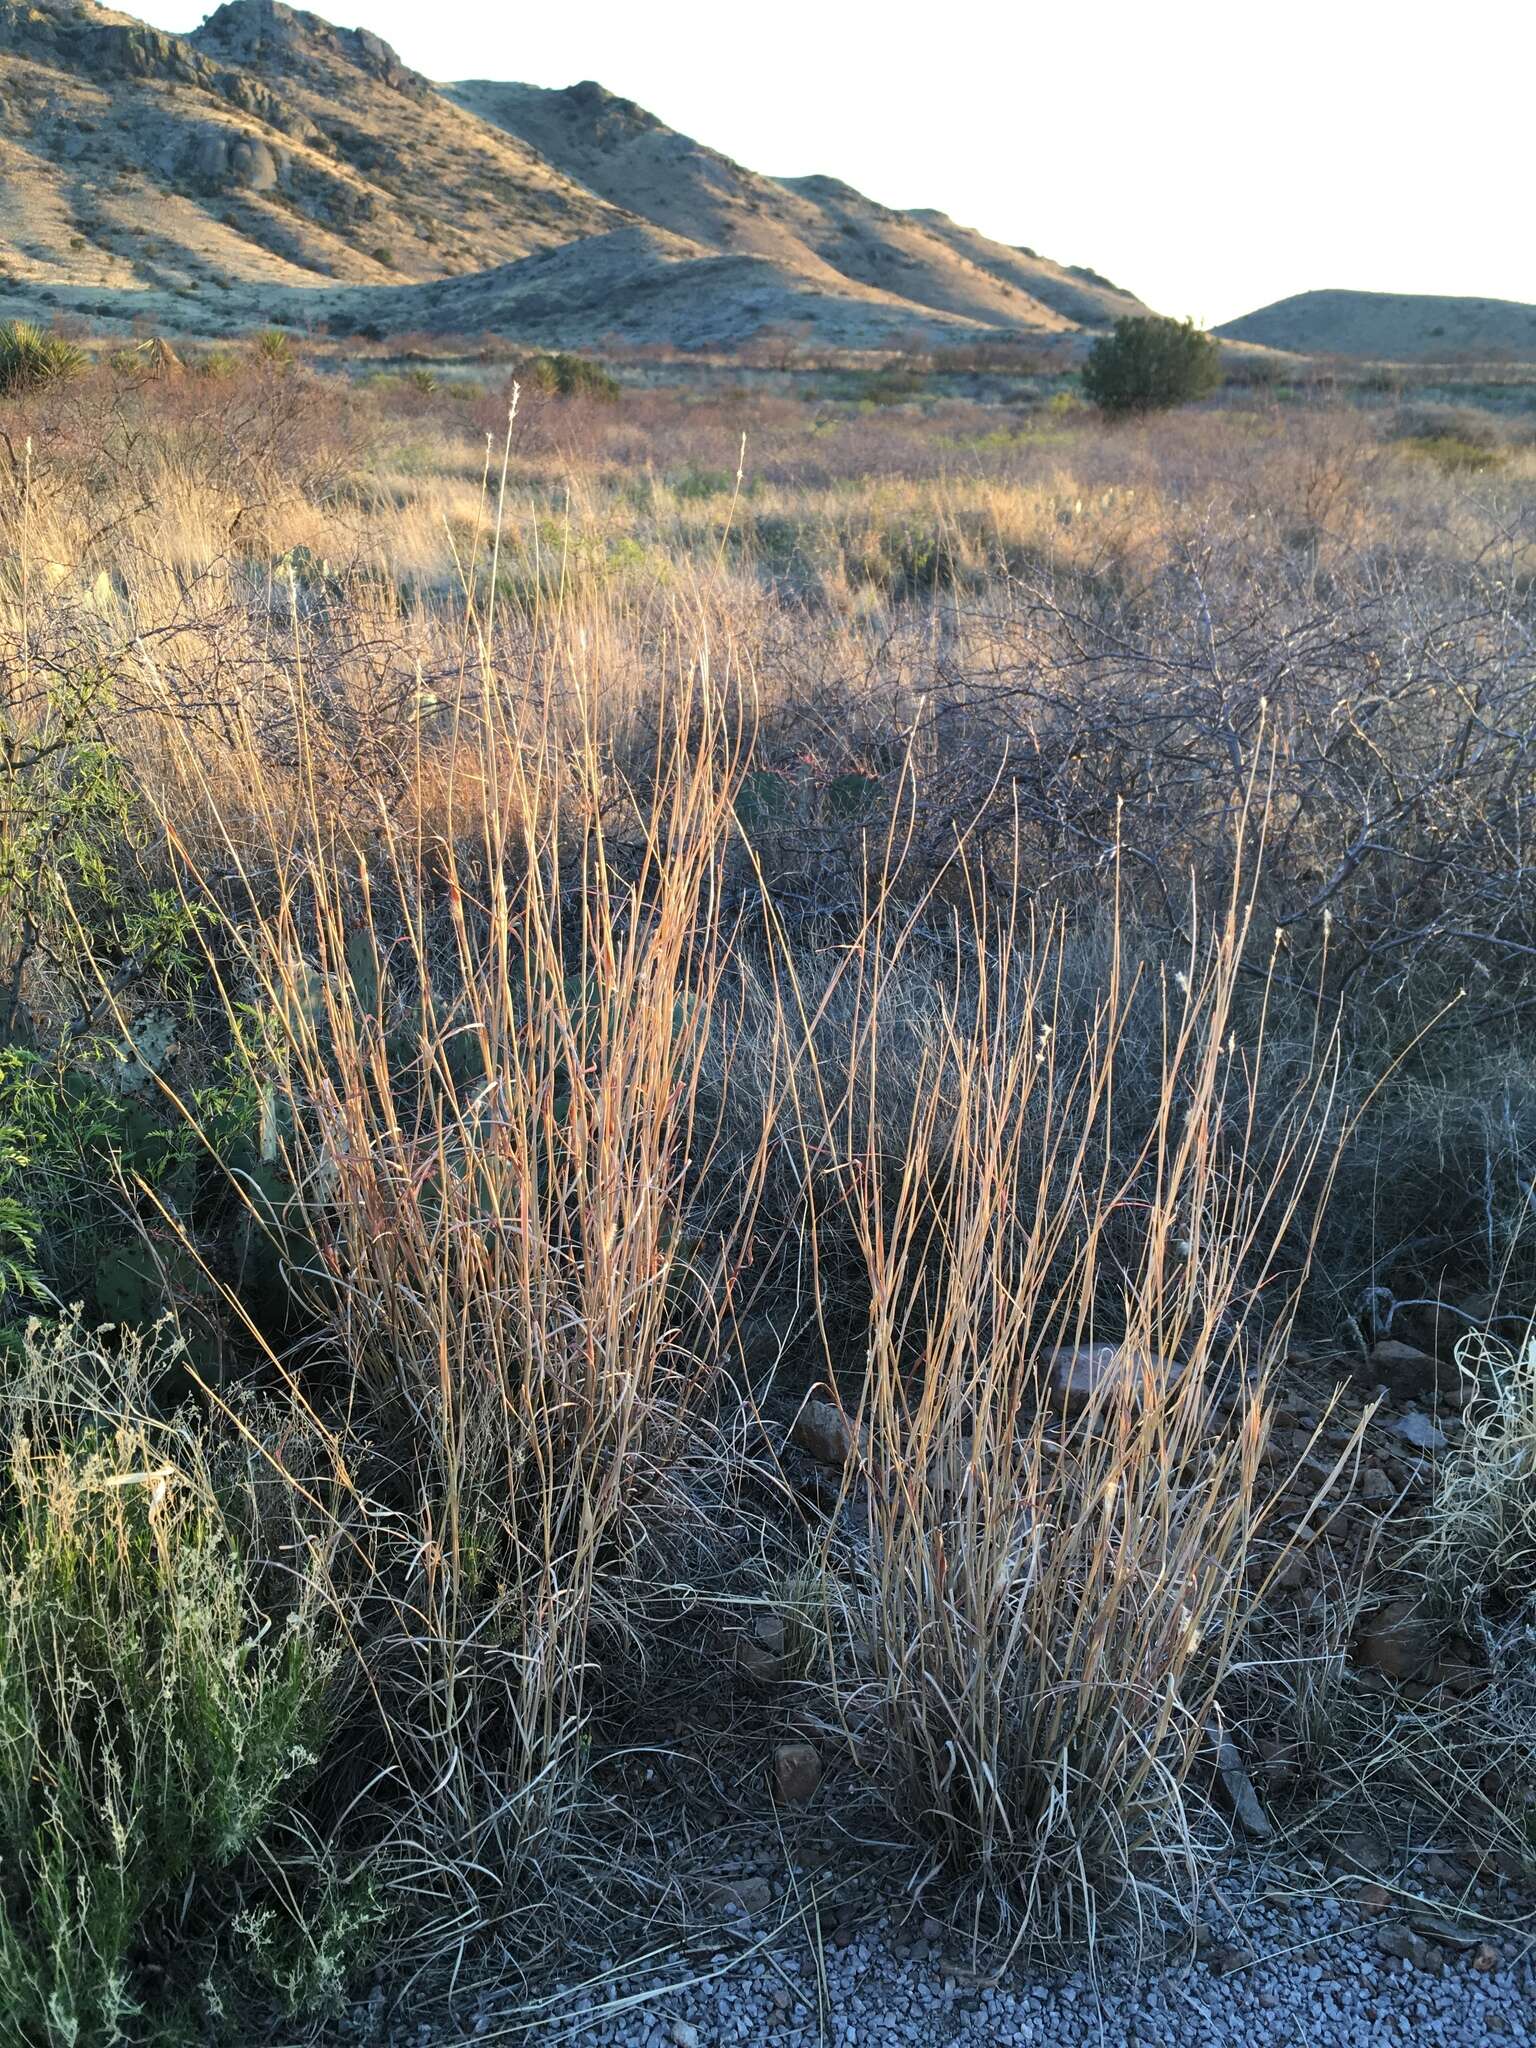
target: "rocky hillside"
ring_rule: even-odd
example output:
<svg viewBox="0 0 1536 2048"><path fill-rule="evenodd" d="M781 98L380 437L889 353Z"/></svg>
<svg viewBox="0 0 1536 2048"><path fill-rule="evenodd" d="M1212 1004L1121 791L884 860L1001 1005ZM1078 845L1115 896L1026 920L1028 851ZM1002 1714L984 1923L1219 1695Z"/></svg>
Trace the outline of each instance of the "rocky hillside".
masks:
<svg viewBox="0 0 1536 2048"><path fill-rule="evenodd" d="M841 296L853 292L978 324L1050 333L1103 324L1139 307L1139 301L1088 271L1072 271L957 226L940 212L902 212L877 204L831 177L779 180L760 175L661 123L644 110L590 80L560 91L489 81L470 81L444 88L451 98L528 143L573 180L658 227L724 254L763 258L810 285Z"/></svg>
<svg viewBox="0 0 1536 2048"><path fill-rule="evenodd" d="M1321 289L1289 297L1229 323L1216 331L1225 338L1298 352L1385 361L1455 363L1536 361L1536 305L1493 299Z"/></svg>
<svg viewBox="0 0 1536 2048"><path fill-rule="evenodd" d="M72 312L99 324L139 321L182 331L225 332L274 318L347 327L454 326L513 330L519 339L579 343L613 332L648 341L737 341L785 323L855 347L914 336L1071 335L1137 305L1103 280L992 242L933 213L896 213L827 178L777 181L744 169L591 82L560 91L482 81L441 88L404 66L384 41L268 0L227 0L189 37L170 36L86 0L0 0L0 314Z"/></svg>

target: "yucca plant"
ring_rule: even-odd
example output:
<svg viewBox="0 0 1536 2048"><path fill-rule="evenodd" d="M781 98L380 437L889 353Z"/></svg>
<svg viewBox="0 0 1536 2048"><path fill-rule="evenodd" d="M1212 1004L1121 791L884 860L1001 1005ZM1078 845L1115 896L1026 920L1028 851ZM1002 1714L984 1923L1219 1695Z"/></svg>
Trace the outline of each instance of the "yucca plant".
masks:
<svg viewBox="0 0 1536 2048"><path fill-rule="evenodd" d="M86 360L83 350L63 337L47 333L34 324L20 319L0 323L0 393L9 395L24 392L73 376L83 368Z"/></svg>

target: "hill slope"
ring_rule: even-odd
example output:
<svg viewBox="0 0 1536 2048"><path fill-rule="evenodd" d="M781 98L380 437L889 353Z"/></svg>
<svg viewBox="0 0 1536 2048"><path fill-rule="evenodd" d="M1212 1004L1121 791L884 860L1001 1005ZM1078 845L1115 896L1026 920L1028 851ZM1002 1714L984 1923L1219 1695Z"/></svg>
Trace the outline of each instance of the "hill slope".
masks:
<svg viewBox="0 0 1536 2048"><path fill-rule="evenodd" d="M581 344L615 332L651 341L737 342L766 327L793 326L848 347L971 335L1070 336L1138 304L1088 272L1067 270L928 214L894 212L827 178L778 181L747 170L591 82L560 91L483 81L441 88L407 68L382 39L267 0L227 0L189 37L170 36L88 0L0 0L0 315L70 310L98 322L146 321L169 329L220 333L270 319L508 331L521 340Z"/></svg>
<svg viewBox="0 0 1536 2048"><path fill-rule="evenodd" d="M1289 297L1217 328L1221 337L1311 354L1332 354L1386 361L1536 361L1536 305L1500 300L1321 289Z"/></svg>
<svg viewBox="0 0 1536 2048"><path fill-rule="evenodd" d="M187 39L168 36L91 4L8 4L0 12L0 257L16 285L105 288L130 293L434 276L499 263L624 224L626 215L554 170L515 138L459 110L366 31L347 32L263 0L232 0Z"/></svg>
<svg viewBox="0 0 1536 2048"><path fill-rule="evenodd" d="M840 296L852 291L990 327L1049 334L1108 323L1123 312L1142 310L1137 300L1085 272L1073 272L960 227L937 212L903 212L880 205L830 177L778 180L755 173L675 130L591 80L560 90L473 79L443 88L453 100L522 139L573 180L652 223L723 253L765 258Z"/></svg>

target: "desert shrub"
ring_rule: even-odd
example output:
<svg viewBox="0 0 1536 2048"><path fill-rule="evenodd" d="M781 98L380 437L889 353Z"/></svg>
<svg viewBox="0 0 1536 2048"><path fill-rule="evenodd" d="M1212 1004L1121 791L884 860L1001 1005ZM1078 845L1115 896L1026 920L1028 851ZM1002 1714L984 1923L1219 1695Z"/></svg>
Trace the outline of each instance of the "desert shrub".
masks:
<svg viewBox="0 0 1536 2048"><path fill-rule="evenodd" d="M1387 429L1389 438L1400 441L1422 442L1445 439L1492 451L1500 449L1506 440L1506 430L1496 416L1472 406L1441 404L1401 405L1392 416Z"/></svg>
<svg viewBox="0 0 1536 2048"><path fill-rule="evenodd" d="M34 1332L11 1376L0 1510L0 2001L14 2037L59 2048L87 2048L139 2038L142 2019L163 2039L178 2006L194 2009L200 1973L239 1941L235 1921L245 1889L280 1914L285 1888L261 1883L262 1859L281 1868L293 1807L325 1733L327 1690L338 1670L323 1611L303 1573L286 1580L280 1601L221 1490L204 1444L190 1419L154 1420L155 1351L130 1337L115 1356L73 1323L46 1337Z"/></svg>
<svg viewBox="0 0 1536 2048"><path fill-rule="evenodd" d="M256 362L270 369L287 370L292 366L294 359L291 336L281 328L271 327L258 331L250 345Z"/></svg>
<svg viewBox="0 0 1536 2048"><path fill-rule="evenodd" d="M86 360L82 349L63 337L46 333L31 322L11 320L0 325L0 394L13 394L28 391L72 377L82 371Z"/></svg>
<svg viewBox="0 0 1536 2048"><path fill-rule="evenodd" d="M519 366L515 374L519 383L529 390L551 396L588 398L612 403L620 397L621 389L618 379L601 364L580 355L558 351L534 356Z"/></svg>
<svg viewBox="0 0 1536 2048"><path fill-rule="evenodd" d="M1389 424L1388 437L1408 454L1429 461L1447 474L1484 472L1502 467L1507 459L1507 431L1496 416L1471 406L1421 404L1399 407Z"/></svg>
<svg viewBox="0 0 1536 2048"><path fill-rule="evenodd" d="M110 678L98 668L45 677L32 704L15 697L14 710L0 711L0 1036L46 1034L50 1024L94 1014L99 996L98 963L141 959L154 975L186 961L187 924L171 891L158 884L144 859L151 830L122 757L102 734L111 705Z"/></svg>
<svg viewBox="0 0 1536 2048"><path fill-rule="evenodd" d="M1190 319L1180 322L1157 316L1128 316L1117 321L1111 334L1095 339L1081 373L1086 396L1110 416L1177 407L1208 395L1221 381L1220 350L1214 338L1198 329Z"/></svg>
<svg viewBox="0 0 1536 2048"><path fill-rule="evenodd" d="M876 405L897 405L920 398L927 389L927 378L922 372L898 360L880 369L864 373L857 382L858 395L863 401Z"/></svg>

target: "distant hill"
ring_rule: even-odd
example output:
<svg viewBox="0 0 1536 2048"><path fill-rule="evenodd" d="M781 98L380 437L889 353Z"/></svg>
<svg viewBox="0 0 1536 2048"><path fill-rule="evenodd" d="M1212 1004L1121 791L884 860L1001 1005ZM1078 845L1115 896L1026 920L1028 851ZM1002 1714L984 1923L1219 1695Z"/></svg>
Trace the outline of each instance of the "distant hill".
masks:
<svg viewBox="0 0 1536 2048"><path fill-rule="evenodd" d="M1286 298L1216 329L1221 337L1298 352L1403 362L1536 361L1536 305L1492 299L1321 289Z"/></svg>
<svg viewBox="0 0 1536 2048"><path fill-rule="evenodd" d="M0 0L0 315L73 311L101 324L140 321L179 331L223 332L273 318L359 326L506 327L523 340L581 344L614 332L652 341L736 341L784 324L853 347L908 339L1075 336L1139 305L1099 277L991 241L932 212L894 212L827 178L778 181L743 168L591 81L558 91L484 80L440 87L406 67L383 40L268 0L228 0L188 37L170 36L88 0Z"/></svg>

